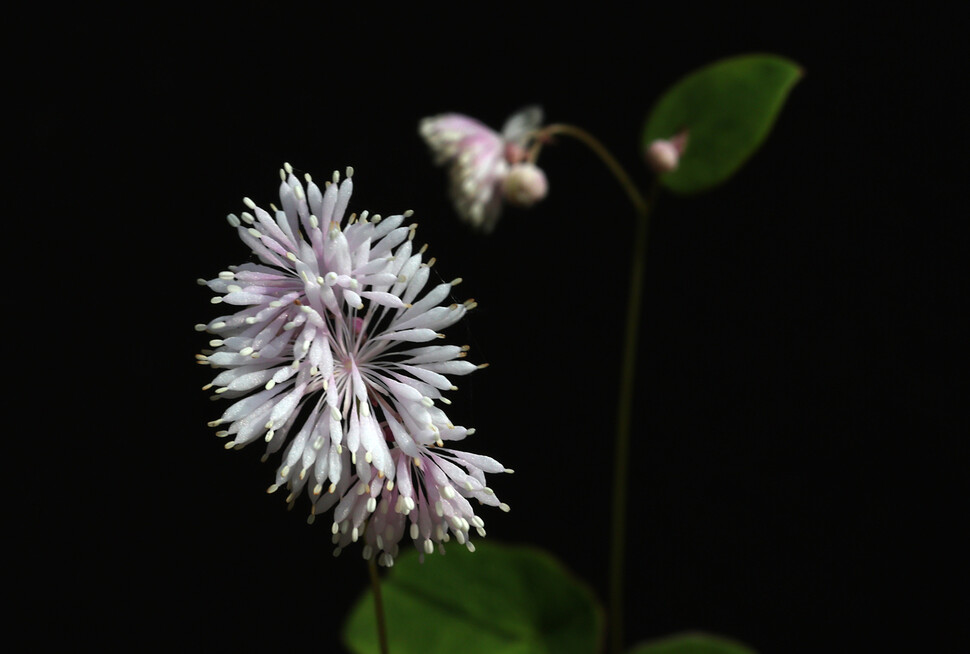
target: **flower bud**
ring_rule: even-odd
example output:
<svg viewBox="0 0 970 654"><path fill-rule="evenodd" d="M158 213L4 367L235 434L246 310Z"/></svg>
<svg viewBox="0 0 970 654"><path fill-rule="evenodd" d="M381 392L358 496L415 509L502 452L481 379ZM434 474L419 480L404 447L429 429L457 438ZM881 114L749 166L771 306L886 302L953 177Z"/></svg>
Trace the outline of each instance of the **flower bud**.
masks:
<svg viewBox="0 0 970 654"><path fill-rule="evenodd" d="M679 164L679 159L686 147L687 141L687 134L685 130L670 139L656 139L648 147L645 154L648 165L658 174L662 174L676 170Z"/></svg>
<svg viewBox="0 0 970 654"><path fill-rule="evenodd" d="M548 189L548 185L546 177L542 170L532 163L524 162L513 165L506 176L503 186L503 194L510 204L525 207L529 207L546 196Z"/></svg>
<svg viewBox="0 0 970 654"><path fill-rule="evenodd" d="M659 139L652 142L648 148L646 155L647 163L656 173L660 174L676 170L679 162L679 153L676 148L670 141Z"/></svg>

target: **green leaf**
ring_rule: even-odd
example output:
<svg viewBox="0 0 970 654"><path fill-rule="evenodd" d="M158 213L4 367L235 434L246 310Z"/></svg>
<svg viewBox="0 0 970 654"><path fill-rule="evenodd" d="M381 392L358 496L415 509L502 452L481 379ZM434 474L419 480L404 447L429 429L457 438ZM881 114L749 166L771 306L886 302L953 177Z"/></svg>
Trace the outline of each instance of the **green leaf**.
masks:
<svg viewBox="0 0 970 654"><path fill-rule="evenodd" d="M669 139L686 130L687 143L676 170L663 174L660 179L665 186L676 193L687 194L706 190L728 180L757 149L769 133L789 93L804 72L797 64L779 56L764 54L738 56L715 62L684 77L662 96L647 118L643 132L643 152L655 139Z"/></svg>
<svg viewBox="0 0 970 654"><path fill-rule="evenodd" d="M723 637L697 632L691 632L672 635L658 640L640 643L628 652L628 654L755 654L755 651L739 643Z"/></svg>
<svg viewBox="0 0 970 654"><path fill-rule="evenodd" d="M491 543L479 544L474 554L461 547L450 547L446 555L432 554L421 563L415 551L399 556L381 584L390 651L394 654L573 654L593 654L601 640L603 622L602 611L589 589L574 577L551 555L535 548L506 546ZM379 650L372 592L368 591L351 611L344 629L344 642L355 654L377 654Z"/></svg>

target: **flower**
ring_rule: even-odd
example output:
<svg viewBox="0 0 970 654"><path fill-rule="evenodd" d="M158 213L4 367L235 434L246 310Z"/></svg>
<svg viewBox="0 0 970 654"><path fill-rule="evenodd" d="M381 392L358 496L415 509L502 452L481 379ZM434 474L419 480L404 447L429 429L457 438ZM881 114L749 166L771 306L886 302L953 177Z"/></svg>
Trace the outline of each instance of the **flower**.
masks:
<svg viewBox="0 0 970 654"><path fill-rule="evenodd" d="M240 448L261 438L268 444L264 459L286 446L270 493L286 485L291 506L305 487L312 504L310 519L333 508L334 555L353 541L364 540L363 557L391 566L405 534L427 554L453 537L473 550L469 530L484 534L484 523L474 512L470 499L509 510L486 484L485 473L512 472L490 457L464 452L445 446L475 432L452 423L439 404L450 404L442 392L455 389L448 376L468 374L481 367L466 361L467 347L437 343L443 329L459 321L475 302L444 304L460 279L426 288L434 261L412 246L416 225L404 225L411 212L385 218L365 212L343 219L352 193L352 168L341 182L338 172L322 191L307 174L305 189L288 164L281 170L280 209L264 210L245 197L248 212L227 219L261 262L244 263L201 282L217 294L211 302L239 309L195 328L216 335L198 361L220 371L206 388L233 402L211 426L221 428L216 435L229 438L225 448Z"/></svg>
<svg viewBox="0 0 970 654"><path fill-rule="evenodd" d="M540 107L532 106L519 111L507 120L500 134L474 119L457 113L448 113L422 119L419 125L419 131L433 153L436 164L449 166L451 196L456 209L463 220L488 233L493 230L501 214L503 196L515 204L520 195L506 193L504 187L510 172L517 166L525 165L528 144L544 118ZM530 163L530 168L542 175L541 171ZM545 179L543 174L542 180L544 196ZM540 198L535 197L526 206Z"/></svg>

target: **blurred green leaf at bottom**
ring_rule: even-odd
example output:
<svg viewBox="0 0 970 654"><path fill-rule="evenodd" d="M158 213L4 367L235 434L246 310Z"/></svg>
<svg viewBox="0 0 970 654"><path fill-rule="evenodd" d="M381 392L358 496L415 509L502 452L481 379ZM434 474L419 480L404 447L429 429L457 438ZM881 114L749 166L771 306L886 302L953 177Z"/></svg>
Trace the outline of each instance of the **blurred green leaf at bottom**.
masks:
<svg viewBox="0 0 970 654"><path fill-rule="evenodd" d="M772 54L752 54L733 57L715 62L685 76L663 94L646 119L642 139L644 151L657 139L670 140L686 132L686 146L676 169L661 176L660 182L675 193L688 194L706 190L729 179L760 146L770 131L790 91L803 75L802 69L790 60Z"/></svg>
<svg viewBox="0 0 970 654"><path fill-rule="evenodd" d="M474 553L454 544L446 553L426 556L423 564L413 550L400 556L382 581L381 588L386 618L389 649L394 654L584 654L595 654L602 638L603 618L601 609L591 591L549 554L536 548L501 545L491 542L478 545ZM379 654L373 596L369 590L353 608L345 625L344 643L356 654Z"/></svg>
<svg viewBox="0 0 970 654"><path fill-rule="evenodd" d="M696 632L690 632L668 636L661 639L641 643L629 650L627 654L755 654L755 651L739 643L720 636Z"/></svg>

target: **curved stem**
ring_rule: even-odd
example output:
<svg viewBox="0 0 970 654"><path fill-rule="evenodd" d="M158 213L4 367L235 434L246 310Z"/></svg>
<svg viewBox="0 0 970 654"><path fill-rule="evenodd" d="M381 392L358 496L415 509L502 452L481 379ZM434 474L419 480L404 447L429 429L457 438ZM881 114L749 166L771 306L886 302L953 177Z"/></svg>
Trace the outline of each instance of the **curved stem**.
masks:
<svg viewBox="0 0 970 654"><path fill-rule="evenodd" d="M566 135L581 141L597 155L611 171L626 192L638 215L646 214L648 210L647 203L625 170L600 141L584 130L575 126L561 123L548 125L537 132L534 137L535 141L528 155L529 161L534 163L537 159L543 145L552 137L558 135Z"/></svg>
<svg viewBox="0 0 970 654"><path fill-rule="evenodd" d="M375 559L373 557L368 560L369 573L371 585L374 598L378 637L381 654L388 654L387 633L380 584L380 580Z"/></svg>
<svg viewBox="0 0 970 654"><path fill-rule="evenodd" d="M628 174L607 149L597 139L581 128L564 124L553 124L543 128L534 135L534 144L528 154L529 161L535 163L543 145L553 136L562 134L573 137L587 145L606 165L624 189L636 213L636 221L629 281L623 357L617 407L612 510L609 592L609 651L618 654L623 650L624 626L623 622L624 570L627 505L626 501L629 470L628 462L632 427L632 411L641 315L641 301L649 226L649 214L659 192L659 185L656 181L651 187L648 200L642 196Z"/></svg>

